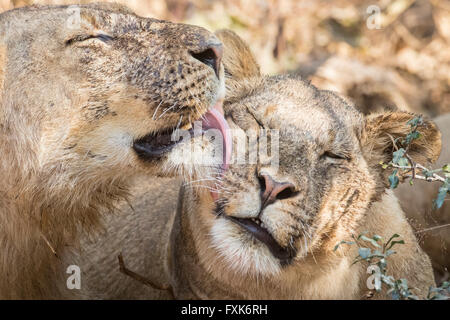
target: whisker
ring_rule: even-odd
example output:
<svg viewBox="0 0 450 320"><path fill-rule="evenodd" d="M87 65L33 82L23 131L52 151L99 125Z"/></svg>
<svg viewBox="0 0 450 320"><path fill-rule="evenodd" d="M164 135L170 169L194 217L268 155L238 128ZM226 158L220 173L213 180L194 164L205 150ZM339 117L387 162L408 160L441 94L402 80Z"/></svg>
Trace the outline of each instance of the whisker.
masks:
<svg viewBox="0 0 450 320"><path fill-rule="evenodd" d="M152 120L155 120L155 117L160 106L162 105L163 101L162 99L161 101L157 107L152 117Z"/></svg>
<svg viewBox="0 0 450 320"><path fill-rule="evenodd" d="M175 107L177 104L177 102L169 108L165 109L164 112L157 118L159 119L165 115L166 113L174 108L175 108Z"/></svg>

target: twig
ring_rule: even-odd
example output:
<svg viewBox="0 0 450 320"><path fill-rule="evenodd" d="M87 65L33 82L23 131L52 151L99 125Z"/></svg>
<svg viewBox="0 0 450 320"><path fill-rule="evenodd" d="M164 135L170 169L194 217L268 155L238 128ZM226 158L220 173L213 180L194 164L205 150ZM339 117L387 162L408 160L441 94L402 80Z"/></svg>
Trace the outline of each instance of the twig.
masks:
<svg viewBox="0 0 450 320"><path fill-rule="evenodd" d="M174 298L173 288L169 285L160 285L156 284L152 281L151 280L140 275L126 268L123 258L122 254L118 254L120 255L118 256L120 272L128 276L141 283L154 289L159 290L168 291L171 296L173 300Z"/></svg>
<svg viewBox="0 0 450 320"><path fill-rule="evenodd" d="M405 156L408 160L412 168L412 179L415 179L416 175L416 164L412 159L406 152L405 155Z"/></svg>
<svg viewBox="0 0 450 320"><path fill-rule="evenodd" d="M398 151L398 148L394 138L391 134L387 133L387 134L390 138L396 151Z"/></svg>
<svg viewBox="0 0 450 320"><path fill-rule="evenodd" d="M433 172L432 173L432 177L437 180L445 183L446 179L440 176ZM424 170L429 171L431 170L429 170L425 167L419 164L416 164L416 167L422 170L423 171Z"/></svg>
<svg viewBox="0 0 450 320"><path fill-rule="evenodd" d="M450 225L450 224L443 224L445 225L441 225L437 226L424 229L417 231L415 232L417 233L421 233L434 230L437 229L443 228L445 227L449 227Z"/></svg>
<svg viewBox="0 0 450 320"><path fill-rule="evenodd" d="M422 175L417 174L415 170L419 169L422 171L426 171L431 172L430 170L423 166L419 164L415 163L414 166L402 166L394 164L391 164L391 166L398 169L407 170L412 170L414 174L410 175L406 175L405 178L410 178L422 180L430 182L435 181L439 181L445 183L446 179L441 176L433 172L431 177L427 177Z"/></svg>
<svg viewBox="0 0 450 320"><path fill-rule="evenodd" d="M48 240L42 232L41 235L43 239L54 255L58 258L59 258L57 253L56 251Z"/></svg>

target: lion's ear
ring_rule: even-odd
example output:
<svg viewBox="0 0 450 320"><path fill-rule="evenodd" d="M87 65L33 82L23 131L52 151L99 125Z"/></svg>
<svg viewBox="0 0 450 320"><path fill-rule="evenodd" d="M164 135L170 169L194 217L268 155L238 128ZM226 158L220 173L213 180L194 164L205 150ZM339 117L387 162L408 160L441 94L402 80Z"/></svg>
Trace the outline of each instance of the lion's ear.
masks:
<svg viewBox="0 0 450 320"><path fill-rule="evenodd" d="M434 122L430 120L419 118L418 115L406 112L386 112L388 113L370 115L366 116L364 132L361 141L365 158L368 160L371 167L380 167L379 162L387 163L391 161L395 150L394 143L400 148L404 147L412 160L423 165L435 162L439 157L441 150L441 134ZM417 124L418 138L410 140L409 146L402 144L411 132L416 123ZM413 138L410 134L409 138Z"/></svg>
<svg viewBox="0 0 450 320"><path fill-rule="evenodd" d="M247 78L255 77L260 75L260 69L254 56L248 46L237 34L230 30L223 29L215 32L215 34L222 42L224 46L224 53L223 62L227 79L238 81Z"/></svg>

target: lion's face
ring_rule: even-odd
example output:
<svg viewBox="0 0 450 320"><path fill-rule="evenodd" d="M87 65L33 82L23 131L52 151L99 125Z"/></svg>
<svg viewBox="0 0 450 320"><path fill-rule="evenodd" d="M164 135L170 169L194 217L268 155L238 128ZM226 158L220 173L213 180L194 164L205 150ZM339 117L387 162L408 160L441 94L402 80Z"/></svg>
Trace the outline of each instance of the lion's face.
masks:
<svg viewBox="0 0 450 320"><path fill-rule="evenodd" d="M272 77L254 81L245 95L225 107L231 128L236 130L234 148L237 152L244 146L237 142L238 132L258 132L262 129L271 130L267 155L262 151L256 164L232 164L224 175L216 193L211 197L217 199L214 206L204 208L215 208L200 213L209 226L209 247L216 251L215 259L221 265L226 264L239 274L248 275L273 276L284 270L301 267L304 260L333 253L333 248L339 240L349 239L363 220L370 205L385 190L387 177L378 163L393 152L389 136L381 130L378 118L366 118L353 107L333 93L316 89L302 80L288 77ZM415 116L405 113L384 114L381 123L396 129L390 133L395 137L409 128L406 122ZM436 128L430 124L431 142L437 137ZM278 134L279 147L274 149L269 145L276 143ZM249 150L254 150L258 147L250 144ZM212 261L204 261L210 265Z"/></svg>
<svg viewBox="0 0 450 320"><path fill-rule="evenodd" d="M355 227L355 220L349 224L343 213L353 216L360 215L368 205L374 190L373 178L361 151L360 141L364 118L332 93L319 91L300 80L285 78L272 78L264 81L259 85L265 89L232 105L228 105L231 128L244 131L271 130L268 156L253 165L233 164L224 176L218 192L216 211L207 218L213 220L211 230L211 244L225 260L240 272L271 274L279 272L282 266L288 266L303 258L321 242L325 233L339 225L349 230ZM277 138L280 147L273 149L271 145L276 143ZM361 190L361 184L365 184L365 190ZM270 149L279 150L270 154Z"/></svg>
<svg viewBox="0 0 450 320"><path fill-rule="evenodd" d="M26 153L39 164L39 170L69 172L73 175L88 172L82 176L126 175L136 172L156 174L173 174L176 169L193 171L189 164L180 165L176 163L176 150L184 148L186 144L172 142L171 135L176 128L187 129L214 107L219 110L224 94L223 68L221 64L222 47L220 41L206 30L197 27L138 17L122 8L97 5L76 7L49 7L27 8L11 11L0 16L2 27L0 46L6 47L3 106L0 119L4 128L14 130L16 148ZM210 118L220 118L220 113L215 112Z"/></svg>
<svg viewBox="0 0 450 320"><path fill-rule="evenodd" d="M417 115L403 112L393 112L364 116L353 106L332 92L319 90L296 76L265 77L260 74L254 58L247 45L233 32L224 30L217 33L225 48L224 62L229 90L224 107L227 119L233 132L233 163L218 181L206 182L209 193L200 188L193 195L198 207L191 215L200 216L191 232L203 240L199 246L201 261L211 270L232 269L234 275L258 277L281 275L285 271L311 273L306 260L313 266L317 265L316 258L334 255L333 249L338 241L349 239L363 221L371 204L379 199L388 187L389 170L383 170L379 162L387 163L392 160L393 145L392 139L403 139L410 131L409 121ZM425 121L420 130L422 137L409 145L408 154L414 161L425 163L437 160L441 147L440 133L432 121Z"/></svg>

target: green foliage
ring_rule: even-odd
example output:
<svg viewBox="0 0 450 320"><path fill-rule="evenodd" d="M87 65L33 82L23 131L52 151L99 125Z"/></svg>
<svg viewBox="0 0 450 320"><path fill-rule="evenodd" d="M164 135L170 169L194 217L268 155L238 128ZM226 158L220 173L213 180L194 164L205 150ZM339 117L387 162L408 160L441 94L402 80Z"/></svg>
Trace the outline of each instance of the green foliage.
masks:
<svg viewBox="0 0 450 320"><path fill-rule="evenodd" d="M430 288L427 298L429 300L449 300L449 296L448 295L450 292L450 282L444 282L440 287L436 288Z"/></svg>
<svg viewBox="0 0 450 320"><path fill-rule="evenodd" d="M392 174L390 175L388 179L390 184L390 188L393 189L397 188L397 187L399 183L398 170L393 170Z"/></svg>
<svg viewBox="0 0 450 320"><path fill-rule="evenodd" d="M402 159L406 152L405 149L401 148L394 152L393 153L393 158L392 162L396 164L399 164L399 161Z"/></svg>
<svg viewBox="0 0 450 320"><path fill-rule="evenodd" d="M411 291L405 278L396 279L392 276L387 274L388 264L388 257L396 253L393 249L395 246L405 244L404 240L400 239L400 235L396 234L392 235L385 243L380 235L375 235L369 238L366 231L357 236L352 235L353 241L340 241L334 248L334 252L343 244L358 246L358 254L354 259L352 265L362 262L366 262L370 266L377 266L370 269L372 273L379 281L375 281L374 287L376 292L380 292L384 287L393 300L416 300L420 299ZM446 282L439 288L430 287L427 295L427 299L432 300L446 300L450 299L450 283Z"/></svg>
<svg viewBox="0 0 450 320"><path fill-rule="evenodd" d="M450 179L448 178L447 177L444 183L439 189L437 197L435 201L434 200L434 204L437 209L441 208L447 195L450 191Z"/></svg>
<svg viewBox="0 0 450 320"><path fill-rule="evenodd" d="M392 154L392 160L388 164L381 162L380 164L383 169L394 168L388 179L390 189L394 189L398 187L401 179L405 174L409 174L411 178L409 182L412 187L414 178L419 178L418 171L423 175L420 178L429 182L436 181L442 183L442 185L439 189L437 197L434 201L434 207L438 209L441 208L448 194L450 194L450 164L446 164L441 168L433 170L428 169L420 165L415 164L412 159L408 156L408 149L413 141L421 138L422 136L419 129L424 123L422 116L417 116L406 123L411 129L404 139L398 137L396 138L392 138L395 149ZM437 174L441 172L445 175L443 177Z"/></svg>

